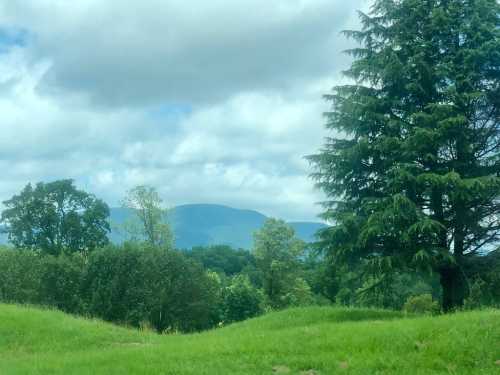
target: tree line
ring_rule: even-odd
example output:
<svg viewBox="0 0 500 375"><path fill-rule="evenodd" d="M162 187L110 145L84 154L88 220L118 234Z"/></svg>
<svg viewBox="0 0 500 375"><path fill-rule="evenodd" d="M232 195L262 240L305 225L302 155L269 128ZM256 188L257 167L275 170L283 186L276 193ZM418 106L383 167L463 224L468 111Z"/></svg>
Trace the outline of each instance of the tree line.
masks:
<svg viewBox="0 0 500 375"><path fill-rule="evenodd" d="M295 236L294 230L281 220L269 219L256 234L252 252L223 246L185 250L175 249L172 230L165 219L166 211L156 190L147 186L139 186L129 191L122 202L134 215L122 226L130 238L122 245L110 244L107 235L110 230L108 206L93 195L77 189L71 179L30 185L5 202L1 220L13 248L4 248L0 253L0 301L51 306L67 312L97 317L114 322L135 326L149 326L161 332L172 330L188 331L205 329L255 316L267 310L322 302L320 296L314 294L306 280L302 259L306 250L306 244Z"/></svg>
<svg viewBox="0 0 500 375"><path fill-rule="evenodd" d="M71 313L94 317L121 324L151 328L161 332L202 330L250 318L274 309L317 304L335 304L351 306L369 306L425 312L438 312L437 301L442 297L438 278L424 272L414 273L401 270L384 279L384 283L365 275L363 268L355 264L340 266L329 255L297 238L293 229L282 220L270 219L254 235L253 250L236 249L223 245L189 249L174 249L173 233L165 219L161 200L154 188L142 186L131 189L123 203L136 213L135 219L123 225L130 234L129 240L120 245L110 244L106 236L110 226L104 213L109 212L107 205L90 194L78 190L70 180L36 184L35 189L29 185L5 204L8 208L2 213L2 219L13 247L0 248L0 302L25 303L52 307ZM468 307L493 306L500 302L500 255L498 251L485 256L467 273L473 281L467 303Z"/></svg>

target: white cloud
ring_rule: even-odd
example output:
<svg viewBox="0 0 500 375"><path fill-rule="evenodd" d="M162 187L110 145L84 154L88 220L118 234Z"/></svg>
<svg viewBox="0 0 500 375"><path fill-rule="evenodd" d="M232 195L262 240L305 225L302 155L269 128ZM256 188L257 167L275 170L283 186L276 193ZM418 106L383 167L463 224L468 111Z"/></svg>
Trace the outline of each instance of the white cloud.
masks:
<svg viewBox="0 0 500 375"><path fill-rule="evenodd" d="M343 64L347 59L338 52L348 45L339 33L353 15L353 8L361 5L363 0L355 0L347 3L342 0L298 0L176 1L149 0L136 2L110 1L59 1L39 0L35 2L7 2L3 4L3 20L8 24L27 29L32 34L30 51L33 59L50 58L53 63L41 88L47 93L58 94L65 91L85 95L97 106L131 106L166 101L173 102L214 103L242 91L290 90L324 74L332 74L336 64Z"/></svg>
<svg viewBox="0 0 500 375"><path fill-rule="evenodd" d="M339 52L347 45L338 35L339 30L353 22L354 11L363 1L295 0L190 1L158 1L125 2L39 0L35 2L1 2L0 7L0 24L29 31L26 46L12 46L7 53L0 54L0 111L2 115L0 143L0 199L7 199L28 182L74 177L79 185L115 205L127 190L137 184L150 184L158 187L165 201L171 205L190 203L217 203L260 210L264 213L292 220L314 219L321 209L316 204L322 197L308 177L309 168L303 157L318 150L324 136L322 113L328 107L320 97L339 79L338 72L348 62Z"/></svg>

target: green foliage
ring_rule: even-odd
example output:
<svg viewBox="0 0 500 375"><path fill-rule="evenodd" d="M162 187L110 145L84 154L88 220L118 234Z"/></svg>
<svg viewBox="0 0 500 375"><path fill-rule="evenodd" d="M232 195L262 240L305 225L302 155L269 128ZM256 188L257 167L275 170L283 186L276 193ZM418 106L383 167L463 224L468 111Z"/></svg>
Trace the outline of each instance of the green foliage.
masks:
<svg viewBox="0 0 500 375"><path fill-rule="evenodd" d="M382 310L314 307L280 311L210 332L193 335L159 335L149 332L125 329L101 322L75 318L58 312L4 305L0 305L0 368L4 375L25 374L77 375L151 374L271 374L278 369L290 374L412 374L495 374L499 371L496 362L500 356L498 337L500 333L500 312L496 310L452 314L448 316L405 318L402 313Z"/></svg>
<svg viewBox="0 0 500 375"><path fill-rule="evenodd" d="M263 304L264 298L261 291L254 287L246 276L239 275L232 278L230 285L223 289L223 321L226 323L238 322L244 320L257 316L263 312Z"/></svg>
<svg viewBox="0 0 500 375"><path fill-rule="evenodd" d="M470 285L469 294L465 302L464 307L471 310L480 308L488 305L488 286L485 281L480 278L478 278Z"/></svg>
<svg viewBox="0 0 500 375"><path fill-rule="evenodd" d="M263 289L271 307L276 308L280 308L286 306L283 298L288 292L296 277L299 267L299 257L303 254L305 247L305 243L296 237L293 229L282 220L272 219L268 219L260 230L255 233L254 238L254 247L253 251L258 269L262 272L263 282Z"/></svg>
<svg viewBox="0 0 500 375"><path fill-rule="evenodd" d="M304 279L310 287L311 291L317 298L329 300L331 302L335 300L339 285L336 276L336 271L329 260L310 246L307 246L305 256L301 257L301 268L300 277Z"/></svg>
<svg viewBox="0 0 500 375"><path fill-rule="evenodd" d="M193 249L185 252L185 255L201 263L205 269L208 269L229 276L233 276L240 273L255 267L255 259L250 251L242 249L233 249L232 247L225 245L213 245L215 246L202 247L200 246L191 248Z"/></svg>
<svg viewBox="0 0 500 375"><path fill-rule="evenodd" d="M11 249L1 249L0 254L0 301L11 303L38 303L39 299L39 284L41 268L41 257L37 253L29 251L18 251Z"/></svg>
<svg viewBox="0 0 500 375"><path fill-rule="evenodd" d="M110 230L108 221L109 213L109 208L104 202L85 192L76 189L72 180L61 180L48 183L39 183L33 188L29 183L19 195L15 195L10 199L3 202L6 208L1 214L1 223L5 225L9 240L15 247L34 250L39 250L47 254L58 255L64 252L89 252L108 243L107 234Z"/></svg>
<svg viewBox="0 0 500 375"><path fill-rule="evenodd" d="M309 306L315 304L316 300L310 286L303 278L297 277L293 282L287 293L283 297L283 305L288 306L300 307L301 306Z"/></svg>
<svg viewBox="0 0 500 375"><path fill-rule="evenodd" d="M424 295L413 296L409 298L405 303L403 309L406 313L429 314L437 314L440 312L440 308L438 302L434 301L431 294L422 294Z"/></svg>
<svg viewBox="0 0 500 375"><path fill-rule="evenodd" d="M62 255L58 257L50 256L44 256L40 257L40 269L37 282L38 298L38 303L56 308L66 312L75 313L80 313L84 312L80 292L81 284L85 266L85 259L79 254L72 254L68 255Z"/></svg>
<svg viewBox="0 0 500 375"><path fill-rule="evenodd" d="M473 257L468 263L465 272L468 278L469 295L465 302L465 308L476 308L488 306L500 306L500 250L498 249L485 255Z"/></svg>
<svg viewBox="0 0 500 375"><path fill-rule="evenodd" d="M492 304L494 304L498 307L500 307L500 250L496 250L495 257L491 256L489 260L491 259L491 268L487 272L484 277L486 279L486 283L488 287L489 293L491 297Z"/></svg>
<svg viewBox="0 0 500 375"><path fill-rule="evenodd" d="M81 282L85 265L84 257L80 254L70 254L57 257L30 251L8 250L0 250L0 297L0 301L27 304L36 304L54 307L67 312L76 313L83 313L80 291Z"/></svg>
<svg viewBox="0 0 500 375"><path fill-rule="evenodd" d="M168 211L161 206L163 202L155 188L141 185L129 190L122 203L123 207L132 210L135 214L135 218L124 223L124 228L132 241L145 241L152 245L172 249L174 238L170 225L165 221Z"/></svg>
<svg viewBox="0 0 500 375"><path fill-rule="evenodd" d="M440 274L443 293L442 304L446 311L462 304L467 293L467 283L464 277L465 259L483 247L498 242L500 202L500 126L500 4L495 0L462 1L376 0L369 15L360 13L363 28L359 31L347 31L346 35L356 40L360 46L349 51L355 60L346 74L353 83L335 87L325 98L333 104L327 115L327 128L334 133L318 154L310 157L315 169L313 176L328 198L323 217L334 225L322 231L319 246L340 265L362 264L367 279L380 279L395 271L432 270Z"/></svg>
<svg viewBox="0 0 500 375"><path fill-rule="evenodd" d="M428 275L415 273L391 273L379 278L373 278L363 279L363 284L357 289L353 298L355 306L367 306L400 310L406 301L413 296L424 294L434 294L439 295L436 290L436 278Z"/></svg>
<svg viewBox="0 0 500 375"><path fill-rule="evenodd" d="M112 246L92 252L89 257L85 258L79 254L63 255L57 257L29 251L7 250L0 250L0 301L12 303L35 304L54 307L70 313L94 316L105 320L136 327L147 325L160 332L167 331L194 331L206 329L215 326L220 320L220 281L206 272L195 262L186 258L182 253L129 243L122 246Z"/></svg>
<svg viewBox="0 0 500 375"><path fill-rule="evenodd" d="M112 247L94 252L90 257L83 282L82 292L90 314L106 320L132 325L137 327L146 322L159 332L173 330L188 331L206 329L214 324L212 310L216 304L217 298L213 279L200 267L178 252L161 250L155 246L148 247L126 242L122 247Z"/></svg>
<svg viewBox="0 0 500 375"><path fill-rule="evenodd" d="M425 273L409 272L391 272L382 277L367 276L363 275L364 267L346 267L334 269L331 265L325 269L330 270L331 278L327 281L334 284L335 293L332 300L340 305L364 307L372 307L401 310L407 299L413 296L424 294L432 294L435 298L439 300L440 294L439 279L437 275L429 275Z"/></svg>

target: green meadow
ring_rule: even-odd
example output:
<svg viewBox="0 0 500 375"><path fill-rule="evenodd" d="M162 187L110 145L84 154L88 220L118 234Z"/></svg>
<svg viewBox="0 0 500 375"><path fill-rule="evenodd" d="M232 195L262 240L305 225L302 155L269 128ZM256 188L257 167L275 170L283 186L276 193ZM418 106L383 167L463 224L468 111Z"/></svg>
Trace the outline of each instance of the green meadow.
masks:
<svg viewBox="0 0 500 375"><path fill-rule="evenodd" d="M129 329L94 320L78 318L57 311L11 305L0 305L0 375L41 374L165 374L399 374L500 374L500 310L489 310L457 313L443 316L406 316L401 313L381 310L320 307L289 309L203 333L159 335L148 330Z"/></svg>

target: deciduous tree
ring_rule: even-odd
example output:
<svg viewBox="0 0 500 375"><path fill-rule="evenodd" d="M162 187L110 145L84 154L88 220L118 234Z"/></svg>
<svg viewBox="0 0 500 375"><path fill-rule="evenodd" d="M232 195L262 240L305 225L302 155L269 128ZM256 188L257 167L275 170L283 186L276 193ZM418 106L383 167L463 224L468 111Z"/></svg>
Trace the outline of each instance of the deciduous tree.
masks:
<svg viewBox="0 0 500 375"><path fill-rule="evenodd" d="M167 211L162 205L163 202L156 189L150 186L145 186L141 185L129 190L122 203L124 207L130 209L134 214L132 221L126 223L126 229L130 236L135 240L144 240L154 246L163 246L169 248L173 248L173 235L170 226L166 220Z"/></svg>
<svg viewBox="0 0 500 375"><path fill-rule="evenodd" d="M74 185L72 180L60 180L48 183L39 182L34 188L29 184L18 194L3 203L6 208L1 214L1 222L5 227L9 240L15 247L36 250L57 256L63 252L87 252L107 244L108 240L107 235L110 229L108 220L109 214L109 208L103 201L88 193L77 189Z"/></svg>
<svg viewBox="0 0 500 375"><path fill-rule="evenodd" d="M257 266L262 273L263 277L263 289L272 307L281 307L285 304L284 297L295 280L299 266L298 262L299 258L303 253L305 248L305 243L296 237L293 229L283 221L271 218L266 221L261 229L254 234L254 248L253 250Z"/></svg>

